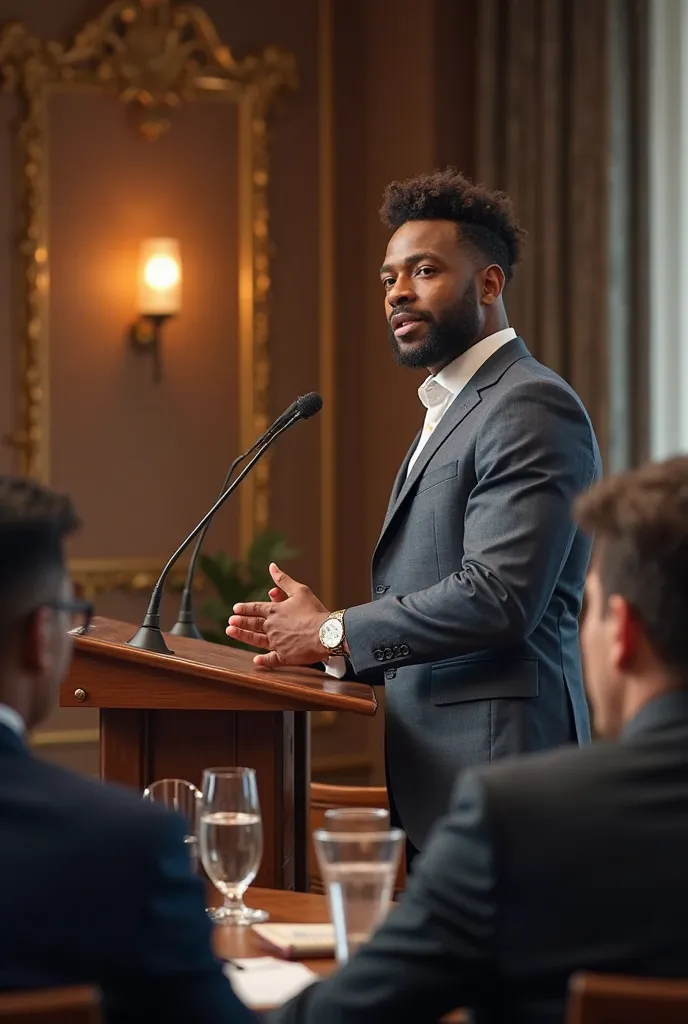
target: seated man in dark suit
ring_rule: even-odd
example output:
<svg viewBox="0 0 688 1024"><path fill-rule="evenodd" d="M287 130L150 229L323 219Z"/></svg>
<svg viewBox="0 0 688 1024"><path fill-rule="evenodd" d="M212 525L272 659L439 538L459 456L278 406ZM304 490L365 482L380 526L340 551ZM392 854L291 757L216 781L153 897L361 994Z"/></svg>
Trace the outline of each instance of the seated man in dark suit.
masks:
<svg viewBox="0 0 688 1024"><path fill-rule="evenodd" d="M202 882L193 875L184 841L185 825L182 819L140 799L136 793L63 771L34 757L27 746L26 732L36 726L52 708L71 659L71 629L75 613L89 613L83 602L75 601L63 559L62 540L77 524L70 502L25 479L0 477L0 923L0 991L89 983L103 988L107 1024L246 1024L255 1019L234 994L211 950L211 926L205 912Z"/></svg>
<svg viewBox="0 0 688 1024"><path fill-rule="evenodd" d="M578 520L597 537L588 579L582 642L589 695L597 730L606 738L586 748L531 755L465 773L457 782L449 813L439 822L416 865L404 898L369 943L335 976L308 989L270 1018L283 1024L385 1024L398 1021L431 1022L458 1005L471 1008L477 1023L562 1024L569 976L577 970L688 977L688 458L678 458L597 483L578 503Z"/></svg>

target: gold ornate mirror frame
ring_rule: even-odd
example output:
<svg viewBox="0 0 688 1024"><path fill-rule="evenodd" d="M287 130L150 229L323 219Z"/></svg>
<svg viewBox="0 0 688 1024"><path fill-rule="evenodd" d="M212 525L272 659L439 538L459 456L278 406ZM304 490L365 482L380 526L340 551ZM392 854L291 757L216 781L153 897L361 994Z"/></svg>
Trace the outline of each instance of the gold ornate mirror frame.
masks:
<svg viewBox="0 0 688 1024"><path fill-rule="evenodd" d="M220 38L209 18L199 6L167 0L114 0L79 32L70 47L36 38L20 23L9 23L0 34L0 72L5 90L17 93L23 106L17 139L21 171L21 309L18 420L15 432L3 440L17 451L20 472L49 483L49 341L50 243L48 231L48 180L46 142L49 95L55 88L87 88L118 99L130 113L144 139L154 140L170 128L174 107L201 99L225 99L238 105L238 167L236 199L239 216L238 261L240 438L242 451L268 426L270 254L268 197L269 163L267 118L276 94L297 87L294 57L274 47L237 61ZM255 532L267 527L269 511L269 462L264 458L248 478L240 496L240 548L245 552ZM112 570L121 586L122 563Z"/></svg>

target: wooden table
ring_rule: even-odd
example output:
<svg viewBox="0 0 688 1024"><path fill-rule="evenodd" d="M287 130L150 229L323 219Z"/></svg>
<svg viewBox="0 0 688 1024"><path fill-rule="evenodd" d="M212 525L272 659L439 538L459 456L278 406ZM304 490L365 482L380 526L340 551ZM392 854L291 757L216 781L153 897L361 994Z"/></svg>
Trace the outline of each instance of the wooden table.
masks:
<svg viewBox="0 0 688 1024"><path fill-rule="evenodd" d="M326 897L320 895L256 888L251 887L246 893L245 901L248 906L269 911L271 923L303 924L328 923L329 917ZM217 926L214 931L214 943L216 954L224 959L232 959L275 955L272 951L265 948L250 927ZM318 976L327 976L337 967L334 958L319 958L301 961ZM441 1019L446 1024L468 1024L468 1018L463 1011L457 1011ZM219 894L213 889L211 898L214 906L221 902ZM258 1008L264 1011L270 1007Z"/></svg>
<svg viewBox="0 0 688 1024"><path fill-rule="evenodd" d="M329 917L326 897L320 895L256 888L247 890L245 901L248 906L269 911L271 923L328 923ZM251 927L235 927L218 925L214 931L215 953L223 959L234 959L275 955L273 951L263 946ZM336 965L334 958L321 958L301 961L318 975L327 975L335 969ZM213 905L221 904L221 897L212 898Z"/></svg>

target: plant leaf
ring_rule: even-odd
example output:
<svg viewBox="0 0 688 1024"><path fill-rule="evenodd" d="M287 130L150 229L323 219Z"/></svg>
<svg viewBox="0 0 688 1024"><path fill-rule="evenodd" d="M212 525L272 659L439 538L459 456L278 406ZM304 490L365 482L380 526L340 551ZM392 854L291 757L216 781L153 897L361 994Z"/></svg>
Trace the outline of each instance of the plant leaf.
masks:
<svg viewBox="0 0 688 1024"><path fill-rule="evenodd" d="M283 536L275 531L265 530L254 538L245 563L233 558L226 551L219 551L211 555L202 553L199 558L199 568L218 596L203 605L201 612L208 622L208 628L202 630L204 637L210 641L251 651L259 650L228 637L224 631L235 604L250 601L266 601L269 589L274 585L268 570L270 562L282 562L296 556L299 552L289 547Z"/></svg>
<svg viewBox="0 0 688 1024"><path fill-rule="evenodd" d="M213 556L201 554L199 558L199 567L221 598L227 604L232 604L241 599L240 595L245 585L241 578L240 563L236 560L231 558L223 551Z"/></svg>
<svg viewBox="0 0 688 1024"><path fill-rule="evenodd" d="M255 537L248 554L247 561L249 570L254 579L267 572L270 562L284 561L294 557L299 553L296 549L290 548L282 535L274 531L267 530Z"/></svg>

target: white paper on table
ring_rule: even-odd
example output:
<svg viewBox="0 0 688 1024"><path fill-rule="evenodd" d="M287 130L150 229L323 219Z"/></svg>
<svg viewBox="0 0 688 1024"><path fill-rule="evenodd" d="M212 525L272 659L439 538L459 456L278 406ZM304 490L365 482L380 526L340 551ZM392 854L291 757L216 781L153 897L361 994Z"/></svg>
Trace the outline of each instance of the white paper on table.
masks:
<svg viewBox="0 0 688 1024"><path fill-rule="evenodd" d="M317 979L317 975L303 964L285 961L273 957L238 958L224 965L224 972L229 979L236 994L248 1007L261 1007L266 1008L280 1006Z"/></svg>

